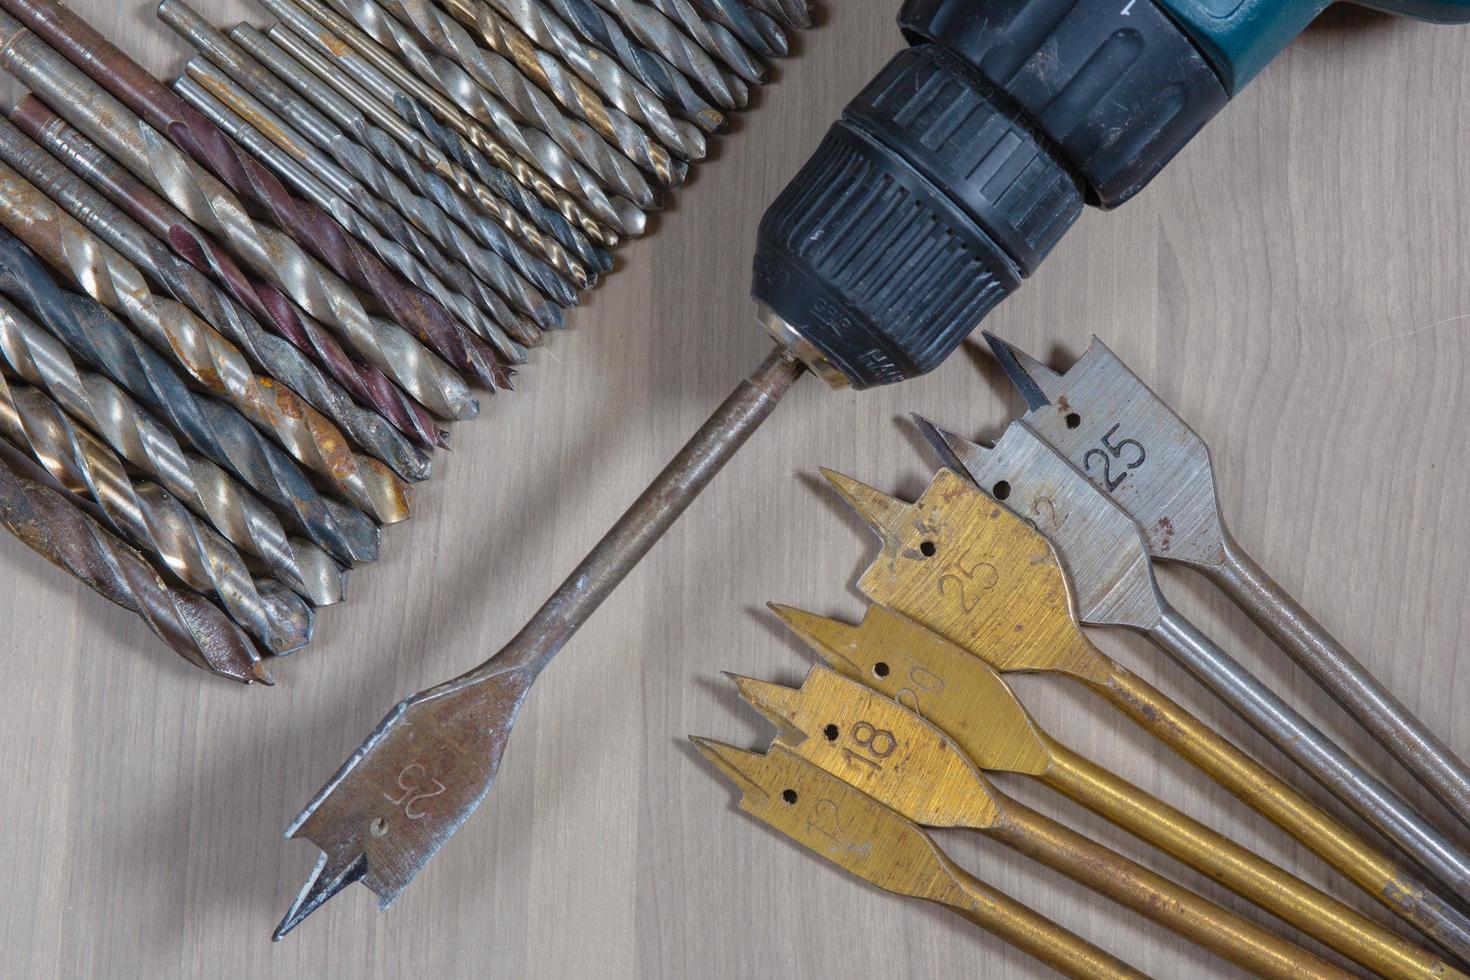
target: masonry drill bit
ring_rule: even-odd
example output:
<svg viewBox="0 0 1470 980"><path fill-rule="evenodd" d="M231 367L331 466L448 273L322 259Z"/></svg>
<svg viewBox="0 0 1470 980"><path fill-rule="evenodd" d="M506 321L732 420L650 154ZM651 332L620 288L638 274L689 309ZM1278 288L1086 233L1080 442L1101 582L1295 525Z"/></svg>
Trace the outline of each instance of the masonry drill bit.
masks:
<svg viewBox="0 0 1470 980"><path fill-rule="evenodd" d="M310 639L313 615L299 596L270 581L255 582L238 553L158 485L142 481L134 483L121 462L101 441L71 424L55 403L34 388L8 382L0 373L0 435L18 449L29 454L59 485L78 496L95 501L113 532L155 556L190 589L215 596L231 619L273 654L285 654L304 646Z"/></svg>
<svg viewBox="0 0 1470 980"><path fill-rule="evenodd" d="M725 73L711 55L680 30L678 26L653 7L635 0L582 0L582 2L594 2L608 14L618 20L636 40L657 52L699 87L710 98L726 109L740 108L747 104L748 94L739 82Z"/></svg>
<svg viewBox="0 0 1470 980"><path fill-rule="evenodd" d="M1028 404L1025 422L1094 481L1102 478L1100 457L1108 459L1107 491L1143 530L1151 556L1162 561L1179 561L1197 568L1231 598L1272 639L1465 825L1470 826L1470 768L1384 687L1241 548L1228 531L1218 505L1208 448L1202 439L1096 338L1085 355L1060 375L987 332L986 340ZM1108 448L1126 437L1132 440L1124 458ZM1470 894L1463 877L1460 894Z"/></svg>
<svg viewBox="0 0 1470 980"><path fill-rule="evenodd" d="M144 557L113 535L61 494L21 474L0 453L0 524L27 546L110 601L136 614L169 648L194 666L243 683L274 684L250 639L213 604L199 594L169 587Z"/></svg>
<svg viewBox="0 0 1470 980"><path fill-rule="evenodd" d="M558 305L576 305L575 291L544 264L529 257L494 224L476 213L437 177L418 168L386 132L377 131L378 138L390 146L399 167L417 187L430 182L440 192L437 200L420 196L402 178L328 116L292 93L292 89L205 21L185 4L167 0L159 5L159 16L224 71L206 71L207 65L191 60L189 68L198 82L249 122L254 101L281 117L388 204L445 250L445 254L462 260L474 274L477 299L487 285L542 327L557 328L565 323ZM486 224L490 235L506 249L514 249L541 272L544 297L495 251L483 248L463 226L450 219L456 212L469 222ZM321 99L335 106L338 119L355 119L357 133L364 133L370 125L351 105L318 80L305 76L301 94L316 88ZM274 49L281 65L289 58L257 32L257 43ZM297 66L295 71L304 76L309 74Z"/></svg>
<svg viewBox="0 0 1470 980"><path fill-rule="evenodd" d="M8 122L0 121L0 157L52 198L92 232L137 265L202 318L222 330L272 376L340 425L348 436L407 479L418 480L429 476L430 460L381 417L356 405L348 393L325 376L286 340L265 333L250 315L232 302L202 274L176 257L174 253Z"/></svg>
<svg viewBox="0 0 1470 980"><path fill-rule="evenodd" d="M1410 805L1170 605L1158 588L1141 529L1109 496L1022 422L1013 423L993 448L985 448L921 421L922 430L947 464L964 473L1023 518L1030 518L1052 543L1069 575L1079 619L1084 625L1123 626L1147 637L1350 809L1421 864L1434 859L1445 861L1439 833ZM1115 436L1109 443L1125 467L1141 449L1138 441ZM1458 867L1470 870L1470 855L1460 855Z"/></svg>
<svg viewBox="0 0 1470 980"><path fill-rule="evenodd" d="M341 494L384 524L407 519L409 490L382 462L353 453L340 431L291 391L272 380L255 374L240 351L179 303L153 293L139 270L8 167L0 164L0 224L31 246L100 304L128 321L137 333L111 328L117 321L104 322L91 344L128 363L144 364L157 355L146 344L166 353L190 378L223 399ZM14 239L1 245L20 262L22 249Z"/></svg>
<svg viewBox="0 0 1470 980"><path fill-rule="evenodd" d="M700 13L728 29L742 42L757 54L770 58L786 57L789 52L789 44L785 32L773 17L764 12L747 5L743 0L691 0Z"/></svg>
<svg viewBox="0 0 1470 980"><path fill-rule="evenodd" d="M1141 978L1145 975L972 876L952 861L923 829L877 801L821 769L804 762L777 746L768 757L699 736L689 738L703 756L741 790L741 809L852 874L884 890L928 901L948 908L1066 976L1084 980L1096 978Z"/></svg>
<svg viewBox="0 0 1470 980"><path fill-rule="evenodd" d="M750 6L784 22L789 26L795 28L810 28L812 24L811 12L808 0L749 0Z"/></svg>
<svg viewBox="0 0 1470 980"><path fill-rule="evenodd" d="M766 66L748 50L737 35L718 18L707 18L705 12L711 8L710 4L701 2L698 10L690 0L650 0L650 5L668 19L709 54L717 58L739 76L753 84L763 84L766 76ZM753 36L757 38L757 47L764 48L768 44L756 28L749 14L740 3L726 1L726 5L732 9L737 23L742 15ZM731 11L725 11L725 19L731 19Z"/></svg>
<svg viewBox="0 0 1470 980"><path fill-rule="evenodd" d="M830 729L794 746L783 739L774 742L766 755L727 748L722 753L743 771L765 762L782 770L777 782L789 786L799 778L798 762L822 769L921 827L970 829L1066 876L1259 977L1290 978L1351 976L1288 941L999 792L945 735L913 713L883 711L833 735Z"/></svg>
<svg viewBox="0 0 1470 980"><path fill-rule="evenodd" d="M174 89L214 125L276 173L301 197L321 208L393 269L441 303L459 323L490 343L505 363L522 364L529 358L525 343L539 343L540 331L513 313L500 297L486 291L494 304L484 310L463 293L450 288L439 276L389 232L390 227L407 235L408 226L401 217L371 196L367 189L333 164L308 150L298 135L286 128L269 128L279 119L257 119L269 130L269 137L235 114L192 77L184 76L174 82ZM460 286L478 281L462 266L445 264L445 272ZM311 161L309 169L275 141L285 142ZM420 236L419 241L438 250Z"/></svg>
<svg viewBox="0 0 1470 980"><path fill-rule="evenodd" d="M347 507L358 519L346 520L337 509L331 509L296 463L234 409L215 399L194 394L160 355L134 341L120 322L93 299L61 290L34 256L9 234L0 231L0 290L18 301L73 354L110 377L162 417L200 451L235 474L271 502L295 514L310 537L343 561L369 560L377 554L377 528L367 516ZM8 328L16 328L15 317L0 318ZM36 347L29 354L34 360Z"/></svg>
<svg viewBox="0 0 1470 980"><path fill-rule="evenodd" d="M279 286L317 320L335 330L354 351L389 374L430 409L472 403L462 379L399 326L369 315L349 286L311 258L287 235L252 217L233 194L119 102L97 88L82 73L9 17L0 13L0 58L7 68L63 116L204 229L224 241L250 268Z"/></svg>
<svg viewBox="0 0 1470 980"><path fill-rule="evenodd" d="M132 111L109 122L132 130L133 112L142 116L146 125L164 128L172 141L199 164L206 166L229 188L266 213L281 228L312 251L340 275L372 296L399 323L460 370L492 389L507 387L510 373L478 338L464 333L434 299L396 276L324 211L292 196L276 177L82 19L55 0L8 0L8 8L97 83L73 87L74 94L96 104L99 86L126 103ZM185 184L209 197L201 167L184 164L184 155L151 144L149 169L169 174L161 183ZM145 138L158 135L150 128L140 134ZM46 98L45 90L32 84L33 89ZM68 110L53 104L64 116Z"/></svg>
<svg viewBox="0 0 1470 980"><path fill-rule="evenodd" d="M728 126L728 117L694 89L684 75L661 54L644 46L629 36L617 19L601 10L592 0L513 0L516 4L539 3L552 10L596 49L609 53L626 70L707 132L724 132ZM725 110L736 108L733 97L726 86L723 91L725 97L714 96L714 101Z"/></svg>
<svg viewBox="0 0 1470 980"><path fill-rule="evenodd" d="M521 122L497 96L484 88L450 57L433 53L418 41L414 33L372 0L327 0L332 7L393 56L405 64L425 82L451 100L457 111L457 118L441 116L444 121L475 143L475 137L456 123L469 117L484 131L503 141L518 157L586 206L599 220L611 226L622 237L641 235L647 223L643 208L653 205L651 188L643 199L617 196L617 192L629 190L611 182L612 196L604 189L603 178L593 174L575 156L542 131Z"/></svg>
<svg viewBox="0 0 1470 980"><path fill-rule="evenodd" d="M800 735L838 745L862 722L895 733L921 731L926 723L949 738L969 762L985 772L1013 772L1037 779L1378 975L1408 979L1463 975L1439 958L1065 746L1042 731L998 674L979 660L897 613L872 605L859 628L792 609L776 613L835 668L814 667L799 690L736 676L741 696L782 730L777 741L814 762L807 748L792 741ZM881 662L884 674L867 674ZM1464 919L1442 902L1443 912ZM927 684L915 691L916 677Z"/></svg>
<svg viewBox="0 0 1470 980"><path fill-rule="evenodd" d="M573 30L540 0L454 0L446 6L466 24L475 26L488 39L492 33L504 33L513 48L531 44L555 57L610 104L647 129L672 152L684 160L701 160L708 152L701 126L673 118L661 98L607 55L583 42ZM727 124L712 108L703 126L717 132ZM499 25L509 23L516 31L512 35Z"/></svg>
<svg viewBox="0 0 1470 980"><path fill-rule="evenodd" d="M238 548L261 559L272 574L294 588L318 607L342 601L346 573L315 544L290 537L273 511L216 464L198 454L184 450L172 433L112 382L98 374L78 369L62 343L38 327L6 300L0 299L0 370L42 390L69 415L101 439L133 468L162 485ZM337 504L346 527L362 527L363 561L376 556L376 530L368 518L344 504Z"/></svg>
<svg viewBox="0 0 1470 980"><path fill-rule="evenodd" d="M827 477L882 539L882 553L864 574L858 586L869 598L897 610L960 645L999 670L1051 670L1079 680L1171 748L1255 807L1254 794L1256 762L1157 690L1097 649L1079 627L1067 577L1053 548L1041 533L952 470L941 470L918 501L910 505L832 472ZM1470 894L1465 857L1453 842L1418 818L1415 837L1425 843L1426 870L1455 896Z"/></svg>
<svg viewBox="0 0 1470 980"><path fill-rule="evenodd" d="M441 128L455 140L442 139L435 131L418 127L433 143L414 138L409 148L416 154L445 153L563 245L583 257L583 248L596 249L591 242L609 249L618 243L617 233L591 216L572 196L556 187L456 107L454 102L420 79L364 33L319 0L260 0L281 22L270 29L272 39L304 64L312 64L305 54L307 45L326 67L313 70L330 85L345 75L368 90L383 106L391 108L401 122L417 127L416 116L404 110L409 104L425 117L446 120ZM468 161L484 160L484 167L477 171ZM373 115L368 106L354 102L361 111ZM607 263L594 265L600 269L610 268L610 254ZM378 125L388 128L388 123L374 118ZM486 206L478 192L473 199Z"/></svg>

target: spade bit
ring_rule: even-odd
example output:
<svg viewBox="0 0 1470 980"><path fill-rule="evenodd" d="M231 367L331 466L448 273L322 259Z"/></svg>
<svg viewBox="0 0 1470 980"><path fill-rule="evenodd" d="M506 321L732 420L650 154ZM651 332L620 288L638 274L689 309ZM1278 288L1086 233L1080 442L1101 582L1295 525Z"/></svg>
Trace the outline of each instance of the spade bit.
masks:
<svg viewBox="0 0 1470 980"><path fill-rule="evenodd" d="M776 745L767 756L694 735L690 740L711 764L730 778L741 790L741 809L852 874L884 890L933 902L951 910L1065 975L1076 978L1144 978L1144 974L972 876L953 862L925 831L887 807L821 769L808 764Z"/></svg>
<svg viewBox="0 0 1470 980"><path fill-rule="evenodd" d="M1232 538L1219 510L1209 451L1204 441L1102 343L1095 339L1088 351L1061 375L1019 350L987 333L985 339L1029 407L1024 419L1043 438L1105 489L1142 528L1152 557L1193 565L1213 582L1468 828L1470 824L1470 768L1385 688Z"/></svg>
<svg viewBox="0 0 1470 980"><path fill-rule="evenodd" d="M999 792L946 735L917 715L880 696L872 696L859 713L837 725L825 700L814 706L812 717L823 716L814 731L791 731L781 710L764 711L762 699L788 700L798 692L735 675L742 694L781 728L773 751L783 748L860 790L922 827L972 829L1074 880L1260 977L1346 976L1299 947ZM866 689L823 668L814 667L848 689L867 695Z"/></svg>
<svg viewBox="0 0 1470 980"><path fill-rule="evenodd" d="M878 605L869 606L862 624L853 626L788 607L772 605L773 612L835 671L872 689L864 695L837 684L832 674L812 672L799 692L767 685L742 687L742 694L768 717L774 713L807 735L846 729L868 716L866 699L885 695L922 717L949 736L980 770L1021 773L1038 780L1209 877L1346 956L1383 976L1412 977L1445 976L1449 968L1443 961L1068 748L1042 731L1001 677L980 660L904 616ZM1413 882L1379 874L1372 878L1374 897L1464 958L1470 950L1465 919ZM1381 867L1387 863L1357 842L1346 828L1338 828L1364 852L1362 864ZM1390 901L1411 891L1410 901Z"/></svg>
<svg viewBox="0 0 1470 980"><path fill-rule="evenodd" d="M1145 635L1343 803L1459 895L1470 881L1470 858L1392 790L1217 645L1170 604L1159 591L1143 535L1137 524L1102 490L1021 421L1012 424L993 448L984 448L918 419L919 427L946 464L965 474L1017 515L1030 521L1050 540L1067 571L1080 621L1085 625L1125 627Z"/></svg>

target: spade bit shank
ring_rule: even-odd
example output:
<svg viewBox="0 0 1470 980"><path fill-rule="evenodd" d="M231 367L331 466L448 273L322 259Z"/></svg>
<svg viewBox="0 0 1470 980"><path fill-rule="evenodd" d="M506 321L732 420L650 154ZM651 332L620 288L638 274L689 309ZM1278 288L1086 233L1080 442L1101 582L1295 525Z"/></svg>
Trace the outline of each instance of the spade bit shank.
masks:
<svg viewBox="0 0 1470 980"><path fill-rule="evenodd" d="M1096 338L1087 352L1062 375L987 332L989 345L1027 403L1026 423L1110 494L1144 531L1153 558L1193 565L1211 580L1468 828L1470 824L1470 768L1384 687L1233 539L1219 510L1209 451L1203 440Z"/></svg>
<svg viewBox="0 0 1470 980"><path fill-rule="evenodd" d="M384 910L488 794L518 712L535 678L763 421L804 369L794 356L778 348L721 405L512 640L488 661L466 674L400 702L288 827L287 836L311 839L323 852L310 878L273 935L279 940L313 911L353 881L361 881L377 894Z"/></svg>

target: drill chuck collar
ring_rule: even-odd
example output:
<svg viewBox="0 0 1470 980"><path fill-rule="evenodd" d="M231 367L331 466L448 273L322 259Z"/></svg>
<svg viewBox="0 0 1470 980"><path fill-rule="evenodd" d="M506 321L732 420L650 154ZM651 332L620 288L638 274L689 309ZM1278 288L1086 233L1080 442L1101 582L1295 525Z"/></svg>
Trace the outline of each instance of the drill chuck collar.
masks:
<svg viewBox="0 0 1470 980"><path fill-rule="evenodd" d="M816 152L768 210L759 228L753 291L768 328L831 383L862 388L904 380L935 368L993 308L1031 274L1088 203L1107 209L1139 191L1227 100L1223 84L1186 35L1149 0L907 0L898 22L914 46L898 54L847 107Z"/></svg>

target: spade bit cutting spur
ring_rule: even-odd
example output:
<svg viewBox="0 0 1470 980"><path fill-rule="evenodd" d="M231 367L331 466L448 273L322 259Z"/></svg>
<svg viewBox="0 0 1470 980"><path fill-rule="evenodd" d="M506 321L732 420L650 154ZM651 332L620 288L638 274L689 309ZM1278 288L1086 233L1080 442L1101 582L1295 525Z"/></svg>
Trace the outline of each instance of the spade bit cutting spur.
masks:
<svg viewBox="0 0 1470 980"><path fill-rule="evenodd" d="M1098 339L1066 372L1060 374L988 332L984 336L1004 370L1027 403L1026 424L1109 493L1143 530L1151 557L1184 563L1199 569L1465 825L1470 828L1470 769L1248 555L1230 534L1218 506L1209 450L1205 442Z"/></svg>

